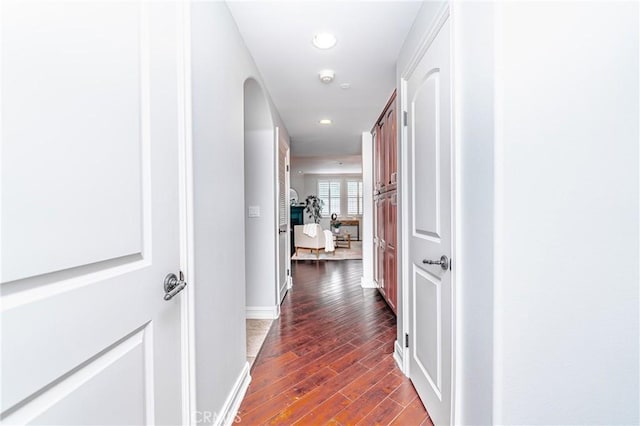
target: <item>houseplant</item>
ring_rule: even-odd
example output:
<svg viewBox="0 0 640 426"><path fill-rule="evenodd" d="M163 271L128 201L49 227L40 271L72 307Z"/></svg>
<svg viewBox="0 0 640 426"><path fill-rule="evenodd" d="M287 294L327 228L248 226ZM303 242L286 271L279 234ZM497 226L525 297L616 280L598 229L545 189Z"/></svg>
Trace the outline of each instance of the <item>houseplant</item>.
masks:
<svg viewBox="0 0 640 426"><path fill-rule="evenodd" d="M317 225L320 221L321 213L324 203L321 199L314 195L309 195L305 201L306 205L305 210L308 214L310 219L313 219Z"/></svg>
<svg viewBox="0 0 640 426"><path fill-rule="evenodd" d="M338 234L340 233L340 229L339 229L342 225L342 223L337 220L337 214L335 213L334 212L331 216L331 220L330 225L334 233Z"/></svg>

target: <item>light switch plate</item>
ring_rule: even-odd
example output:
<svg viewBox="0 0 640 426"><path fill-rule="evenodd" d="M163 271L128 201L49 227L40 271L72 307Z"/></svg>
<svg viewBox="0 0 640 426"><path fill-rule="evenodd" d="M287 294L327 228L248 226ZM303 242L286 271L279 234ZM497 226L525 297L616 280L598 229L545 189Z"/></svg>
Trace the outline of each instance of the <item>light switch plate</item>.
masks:
<svg viewBox="0 0 640 426"><path fill-rule="evenodd" d="M248 209L248 217L260 217L260 206L249 206Z"/></svg>

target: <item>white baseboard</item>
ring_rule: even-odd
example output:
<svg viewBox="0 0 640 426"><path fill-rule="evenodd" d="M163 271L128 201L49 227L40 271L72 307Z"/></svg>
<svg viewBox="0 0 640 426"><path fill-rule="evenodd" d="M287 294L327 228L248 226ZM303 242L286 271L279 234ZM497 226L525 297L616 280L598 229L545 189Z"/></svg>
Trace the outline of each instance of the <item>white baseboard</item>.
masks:
<svg viewBox="0 0 640 426"><path fill-rule="evenodd" d="M246 319L278 319L280 312L279 305L277 306L246 306Z"/></svg>
<svg viewBox="0 0 640 426"><path fill-rule="evenodd" d="M400 343L396 340L394 344L394 352L393 357L401 371L406 375L408 375L408 371L406 371L404 363L404 353L405 355L404 349Z"/></svg>
<svg viewBox="0 0 640 426"><path fill-rule="evenodd" d="M372 279L366 279L365 277L361 277L361 287L364 288L378 288L378 286L376 282Z"/></svg>
<svg viewBox="0 0 640 426"><path fill-rule="evenodd" d="M215 417L214 424L217 425L229 426L235 423L237 413L251 380L250 371L250 366L248 362L246 362L244 367L237 379L222 408L219 415Z"/></svg>

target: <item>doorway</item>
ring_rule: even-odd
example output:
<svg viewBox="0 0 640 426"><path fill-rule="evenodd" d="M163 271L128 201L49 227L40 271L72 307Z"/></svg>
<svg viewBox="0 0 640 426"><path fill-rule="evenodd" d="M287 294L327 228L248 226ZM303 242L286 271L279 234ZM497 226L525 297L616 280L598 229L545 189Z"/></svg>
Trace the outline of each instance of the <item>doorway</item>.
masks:
<svg viewBox="0 0 640 426"><path fill-rule="evenodd" d="M276 155L276 143L277 129L274 125L268 102L261 86L254 78L248 78L244 84L244 169L245 227L244 231L245 253L245 289L247 356L250 363L255 359L273 320L279 316L278 255L278 209L276 205L277 193L276 166L278 159Z"/></svg>

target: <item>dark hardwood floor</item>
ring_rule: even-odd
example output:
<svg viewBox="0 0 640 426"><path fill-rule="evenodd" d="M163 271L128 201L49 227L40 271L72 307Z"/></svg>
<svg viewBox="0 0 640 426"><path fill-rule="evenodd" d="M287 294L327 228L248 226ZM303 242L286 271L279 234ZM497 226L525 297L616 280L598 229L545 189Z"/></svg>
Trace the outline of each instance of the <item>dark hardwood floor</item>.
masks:
<svg viewBox="0 0 640 426"><path fill-rule="evenodd" d="M294 262L293 269L294 286L283 303L281 318L275 321L252 369L252 381L238 413L240 423L250 425L273 424L321 425L371 425L375 424L414 425L432 424L410 381L401 373L392 357L396 333L396 319L376 289L361 289L362 261L316 261Z"/></svg>

